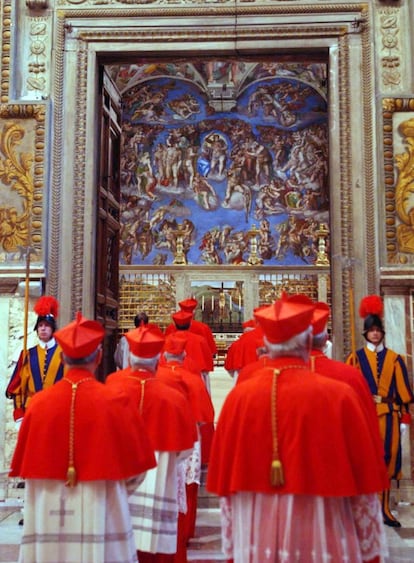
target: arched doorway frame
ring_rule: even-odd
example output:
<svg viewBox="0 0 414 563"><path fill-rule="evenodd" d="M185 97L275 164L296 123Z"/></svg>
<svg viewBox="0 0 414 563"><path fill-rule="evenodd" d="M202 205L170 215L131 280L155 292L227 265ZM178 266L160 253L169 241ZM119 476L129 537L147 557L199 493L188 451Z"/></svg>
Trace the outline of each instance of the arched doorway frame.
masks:
<svg viewBox="0 0 414 563"><path fill-rule="evenodd" d="M348 5L293 7L279 6L247 6L235 8L203 8L202 16L197 9L61 10L57 16L57 56L55 70L55 97L52 173L51 253L49 257L49 289L60 297L63 318L69 320L77 309L93 315L94 289L95 211L95 190L97 172L98 130L96 115L99 66L109 62L128 60L135 55L165 56L165 45L171 57L195 53L229 55L252 52L265 54L308 49L325 50L329 53L329 84L331 223L333 227L330 241L334 312L333 327L338 355L348 349L354 312L350 296L352 287L356 296L376 291L379 248L375 243L377 199L375 169L376 152L373 140L373 125L377 109L373 94L371 49L372 17L366 3Z"/></svg>

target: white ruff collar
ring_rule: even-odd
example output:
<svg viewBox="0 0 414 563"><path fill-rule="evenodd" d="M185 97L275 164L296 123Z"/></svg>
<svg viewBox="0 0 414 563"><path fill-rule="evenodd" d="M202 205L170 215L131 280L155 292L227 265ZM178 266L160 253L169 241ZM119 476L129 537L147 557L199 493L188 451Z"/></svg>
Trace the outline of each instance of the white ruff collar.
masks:
<svg viewBox="0 0 414 563"><path fill-rule="evenodd" d="M373 352L379 353L380 352L384 349L384 345L383 342L376 346L372 343L371 342L367 342L366 345L367 349Z"/></svg>
<svg viewBox="0 0 414 563"><path fill-rule="evenodd" d="M56 342L54 337L52 337L48 342L40 341L39 342L40 347L47 350L55 346Z"/></svg>

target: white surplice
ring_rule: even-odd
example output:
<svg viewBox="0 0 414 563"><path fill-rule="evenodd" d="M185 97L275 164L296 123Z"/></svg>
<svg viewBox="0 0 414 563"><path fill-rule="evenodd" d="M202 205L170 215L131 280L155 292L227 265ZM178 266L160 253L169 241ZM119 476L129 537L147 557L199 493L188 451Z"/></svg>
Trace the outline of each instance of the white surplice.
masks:
<svg viewBox="0 0 414 563"><path fill-rule="evenodd" d="M242 492L221 499L222 535L224 552L228 558L233 558L235 563L289 563L293 562L312 563L361 563L372 559L377 556L384 557L388 555L388 551L380 504L377 494L362 495L353 497L328 497L286 494L274 495L258 493Z"/></svg>
<svg viewBox="0 0 414 563"><path fill-rule="evenodd" d="M24 525L19 557L19 563L131 563L137 561L135 545L133 538L131 518L128 509L128 496L126 481L101 481L79 482L74 488L66 487L62 481L42 479L25 479Z"/></svg>

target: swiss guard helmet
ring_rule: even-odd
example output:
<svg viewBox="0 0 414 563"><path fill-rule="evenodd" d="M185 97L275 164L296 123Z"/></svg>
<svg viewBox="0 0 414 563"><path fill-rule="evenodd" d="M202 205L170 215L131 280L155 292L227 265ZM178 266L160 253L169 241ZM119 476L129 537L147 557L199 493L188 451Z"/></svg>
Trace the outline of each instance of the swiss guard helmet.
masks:
<svg viewBox="0 0 414 563"><path fill-rule="evenodd" d="M363 332L364 337L366 338L366 333L370 330L375 326L385 335L385 331L383 325L382 319L383 311L383 303L381 297L377 295L368 295L361 300L359 309L359 313L360 317L364 319Z"/></svg>
<svg viewBox="0 0 414 563"><path fill-rule="evenodd" d="M51 327L54 333L57 328L57 319L59 307L58 301L52 296L43 296L39 298L34 307L34 311L38 316L34 329L36 331L40 322L43 321L48 323Z"/></svg>

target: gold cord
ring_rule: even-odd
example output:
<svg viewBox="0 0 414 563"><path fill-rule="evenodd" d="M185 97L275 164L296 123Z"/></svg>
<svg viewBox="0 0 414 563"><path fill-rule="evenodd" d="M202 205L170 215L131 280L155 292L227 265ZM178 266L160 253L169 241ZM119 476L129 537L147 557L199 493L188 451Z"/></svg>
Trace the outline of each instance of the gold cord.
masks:
<svg viewBox="0 0 414 563"><path fill-rule="evenodd" d="M142 379L141 382L141 395L139 407L139 411L142 416L143 410L144 396L145 384L147 380L146 379Z"/></svg>
<svg viewBox="0 0 414 563"><path fill-rule="evenodd" d="M142 416L143 409L144 397L144 393L145 385L148 380L149 379L142 379L138 377L136 377L132 375L127 375L126 377L130 379L132 379L136 381L140 381L141 385L141 395L139 405L139 411ZM144 371L146 370L141 370Z"/></svg>
<svg viewBox="0 0 414 563"><path fill-rule="evenodd" d="M311 371L314 372L315 372L315 363L316 359L315 356L310 356L310 361Z"/></svg>
<svg viewBox="0 0 414 563"><path fill-rule="evenodd" d="M280 368L267 368L272 369L273 375L272 381L271 402L272 450L272 458L270 480L272 486L276 487L280 487L284 485L284 478L283 467L279 456L278 443L278 434L277 432L278 428L277 405L277 379L281 372L290 369L310 369L305 365L287 365Z"/></svg>
<svg viewBox="0 0 414 563"><path fill-rule="evenodd" d="M74 487L77 483L77 475L75 466L74 461L74 444L75 434L74 430L75 418L75 400L77 388L79 384L85 381L90 381L93 377L88 377L80 380L76 382L71 381L69 378L64 376L63 379L71 384L72 390L70 413L69 430L69 458L67 474L67 480L65 485L69 487Z"/></svg>

